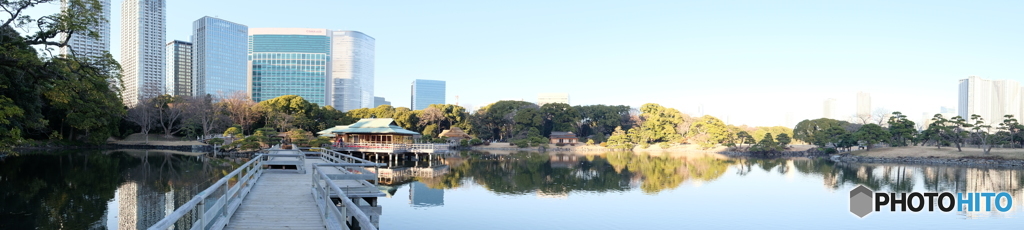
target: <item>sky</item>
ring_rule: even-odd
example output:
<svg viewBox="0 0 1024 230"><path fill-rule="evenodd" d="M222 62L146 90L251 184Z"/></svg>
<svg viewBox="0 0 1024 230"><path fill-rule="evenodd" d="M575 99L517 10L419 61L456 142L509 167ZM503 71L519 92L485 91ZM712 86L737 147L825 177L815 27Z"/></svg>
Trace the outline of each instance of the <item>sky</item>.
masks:
<svg viewBox="0 0 1024 230"><path fill-rule="evenodd" d="M1024 1L582 1L368 1L304 0L289 1L235 0L167 0L167 40L189 40L192 22L204 16L213 16L255 28L272 27L319 28L362 31L376 39L375 95L387 98L395 106L409 106L409 86L415 78L447 81L447 103L478 106L509 99L535 102L538 93L569 93L572 105L605 104L639 106L645 103L657 103L693 115L711 114L731 124L756 126L793 125L804 119L821 118L825 99L836 98L839 113L844 120L854 114L857 91L872 94L872 108L903 112L916 121L937 112L940 106L956 107L958 80L971 76L1022 81L1024 31L1018 28L1024 17ZM120 0L112 0L112 53L119 58Z"/></svg>

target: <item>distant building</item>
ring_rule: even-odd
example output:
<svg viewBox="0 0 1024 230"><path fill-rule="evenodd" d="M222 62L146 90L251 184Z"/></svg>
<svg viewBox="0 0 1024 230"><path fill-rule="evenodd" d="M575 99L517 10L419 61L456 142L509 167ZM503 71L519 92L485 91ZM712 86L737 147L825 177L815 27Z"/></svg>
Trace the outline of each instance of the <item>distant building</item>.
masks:
<svg viewBox="0 0 1024 230"><path fill-rule="evenodd" d="M297 95L312 103L320 105L328 105L328 74L330 47L330 40L329 31L325 29L291 28L249 28L249 35L249 61L247 74L250 82L248 91L254 101L259 102L285 95Z"/></svg>
<svg viewBox="0 0 1024 230"><path fill-rule="evenodd" d="M445 95L446 91L445 81L417 79L412 82L411 91L411 110L421 110L426 108L432 104L445 104Z"/></svg>
<svg viewBox="0 0 1024 230"><path fill-rule="evenodd" d="M955 112L966 120L969 120L971 115L975 114L979 115L984 119L986 124L990 124L994 126L1004 120L1004 115L1012 115L1019 119L1024 113L1022 103L1022 88L1018 82L1011 80L985 80L976 76L971 76L966 79L959 80L959 85L958 108Z"/></svg>
<svg viewBox="0 0 1024 230"><path fill-rule="evenodd" d="M824 100L823 111L823 118L835 119L837 118L837 114L836 109L837 111L836 99L832 98L831 98Z"/></svg>
<svg viewBox="0 0 1024 230"><path fill-rule="evenodd" d="M856 115L859 117L871 117L871 97L869 93L862 92L858 92L857 96L857 100Z"/></svg>
<svg viewBox="0 0 1024 230"><path fill-rule="evenodd" d="M124 105L132 107L142 100L155 97L164 93L165 43L166 29L165 0L126 0L122 3L121 24L121 58L119 62L122 68L122 78L124 87L122 92Z"/></svg>
<svg viewBox="0 0 1024 230"><path fill-rule="evenodd" d="M331 63L330 88L331 105L340 111L347 111L355 109L375 107L374 89L375 39L363 33L356 31L331 31Z"/></svg>
<svg viewBox="0 0 1024 230"><path fill-rule="evenodd" d="M92 38L81 32L72 35L67 46L60 48L60 53L64 55L70 55L73 50L77 57L87 57L94 58L99 57L110 51L110 19L111 15L110 6L110 0L98 0L102 11L99 12L104 20L97 25L90 26L90 29L98 33L99 38ZM65 11L72 10L68 0L61 0L61 10ZM61 33L60 36L61 39L66 39L69 34Z"/></svg>
<svg viewBox="0 0 1024 230"><path fill-rule="evenodd" d="M940 113L946 113L957 114L957 109L953 107L940 106Z"/></svg>
<svg viewBox="0 0 1024 230"><path fill-rule="evenodd" d="M538 96L537 105L542 106L549 103L558 103L569 104L569 93L539 93Z"/></svg>
<svg viewBox="0 0 1024 230"><path fill-rule="evenodd" d="M378 107L381 105L391 105L391 102L386 100L384 97L374 97L374 108Z"/></svg>
<svg viewBox="0 0 1024 230"><path fill-rule="evenodd" d="M248 34L248 27L244 25L217 18L206 16L193 22L192 38L194 50L192 63L194 72L193 92L195 96L214 95L229 95L239 91L243 92L247 91L248 76L247 72Z"/></svg>
<svg viewBox="0 0 1024 230"><path fill-rule="evenodd" d="M166 45L166 69L165 83L164 87L166 91L165 93L174 96L191 96L193 92L193 73L192 68L193 44L189 42L174 40Z"/></svg>
<svg viewBox="0 0 1024 230"><path fill-rule="evenodd" d="M549 136L550 141L553 145L554 144L575 145L578 141L578 137L572 132L552 132Z"/></svg>

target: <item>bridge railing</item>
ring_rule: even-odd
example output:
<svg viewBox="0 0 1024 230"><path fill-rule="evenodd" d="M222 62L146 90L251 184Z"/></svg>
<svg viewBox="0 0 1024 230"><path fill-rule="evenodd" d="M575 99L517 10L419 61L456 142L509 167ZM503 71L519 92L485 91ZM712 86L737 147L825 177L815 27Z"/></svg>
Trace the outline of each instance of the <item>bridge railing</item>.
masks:
<svg viewBox="0 0 1024 230"><path fill-rule="evenodd" d="M384 166L388 166L385 164L377 163L367 160L342 153L328 149L324 148L320 148L319 151L321 154L321 160L332 163L351 163L366 164L367 167L372 166L374 167L374 173L379 172L379 167ZM375 179L374 181L374 185L378 185L379 181Z"/></svg>
<svg viewBox="0 0 1024 230"><path fill-rule="evenodd" d="M329 229L349 229L349 225L358 225L360 229L379 229L379 227L374 225L375 221L368 215L362 211L357 204L347 197L343 190L337 185L332 180L325 172L321 171L321 167L367 167L372 166L376 167L381 164L372 163L344 163L322 164L313 164L312 191L320 212L320 216ZM338 200L336 204L331 195L336 196Z"/></svg>
<svg viewBox="0 0 1024 230"><path fill-rule="evenodd" d="M166 217L147 229L153 230L180 229L200 230L221 229L226 226L228 222L263 172L263 156L253 158L253 159L239 167L204 190Z"/></svg>

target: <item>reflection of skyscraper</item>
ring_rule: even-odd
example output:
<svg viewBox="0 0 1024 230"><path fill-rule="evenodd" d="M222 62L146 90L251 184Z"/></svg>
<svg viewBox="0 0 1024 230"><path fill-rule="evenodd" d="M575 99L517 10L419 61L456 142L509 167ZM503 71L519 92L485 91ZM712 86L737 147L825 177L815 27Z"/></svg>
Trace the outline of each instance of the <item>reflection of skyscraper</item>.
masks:
<svg viewBox="0 0 1024 230"><path fill-rule="evenodd" d="M174 191L163 193L151 190L145 186L133 181L128 181L118 187L117 191L118 203L118 229L145 229L155 224L173 212L176 207L174 203Z"/></svg>
<svg viewBox="0 0 1024 230"><path fill-rule="evenodd" d="M428 187L424 184L420 182L411 182L410 185L410 202L413 207L429 207L444 206L444 201L443 199L444 195L444 189L433 189Z"/></svg>

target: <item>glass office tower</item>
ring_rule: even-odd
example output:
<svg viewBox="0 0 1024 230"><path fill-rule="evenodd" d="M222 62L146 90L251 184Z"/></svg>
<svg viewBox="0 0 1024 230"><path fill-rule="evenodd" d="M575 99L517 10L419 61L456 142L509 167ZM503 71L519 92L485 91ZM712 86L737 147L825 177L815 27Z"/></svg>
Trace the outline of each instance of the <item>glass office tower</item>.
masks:
<svg viewBox="0 0 1024 230"><path fill-rule="evenodd" d="M312 103L325 106L328 100L327 85L330 48L330 40L329 31L322 29L288 28L251 28L249 32L248 54L249 58L248 71L250 83L249 92L255 102L259 102L285 95L297 95Z"/></svg>
<svg viewBox="0 0 1024 230"><path fill-rule="evenodd" d="M239 91L246 91L247 75L247 55L248 27L243 25L212 17L206 16L193 22L192 40L194 49L192 62L194 71L193 91L195 96L203 96L207 94L218 96L226 96Z"/></svg>
<svg viewBox="0 0 1024 230"><path fill-rule="evenodd" d="M189 42L174 40L166 45L166 64L165 93L174 96L191 96L193 91L192 58L193 44Z"/></svg>
<svg viewBox="0 0 1024 230"><path fill-rule="evenodd" d="M426 108L432 104L445 104L445 81L417 79L413 81L411 89L411 106L413 110L421 110Z"/></svg>

